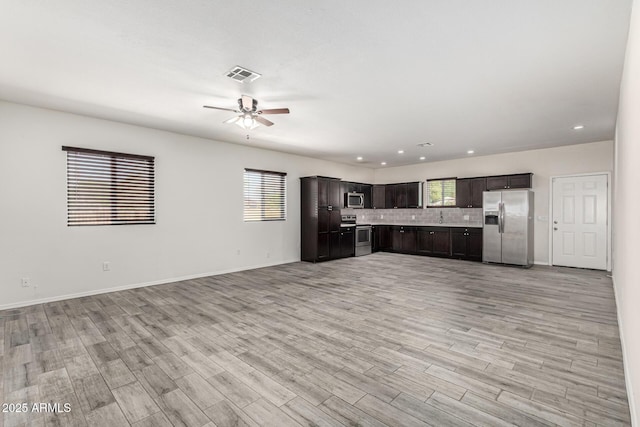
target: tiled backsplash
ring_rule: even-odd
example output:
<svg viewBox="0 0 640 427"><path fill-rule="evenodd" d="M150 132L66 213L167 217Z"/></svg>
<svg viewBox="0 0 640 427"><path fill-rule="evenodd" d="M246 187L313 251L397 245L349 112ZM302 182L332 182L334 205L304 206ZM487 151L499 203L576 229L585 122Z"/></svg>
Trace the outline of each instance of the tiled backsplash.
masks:
<svg viewBox="0 0 640 427"><path fill-rule="evenodd" d="M380 224L401 224L405 225L416 224L438 224L442 213L442 225L453 224L457 225L468 224L469 226L482 227L482 208L439 208L417 209L352 209L342 208L341 214L357 215L357 223Z"/></svg>

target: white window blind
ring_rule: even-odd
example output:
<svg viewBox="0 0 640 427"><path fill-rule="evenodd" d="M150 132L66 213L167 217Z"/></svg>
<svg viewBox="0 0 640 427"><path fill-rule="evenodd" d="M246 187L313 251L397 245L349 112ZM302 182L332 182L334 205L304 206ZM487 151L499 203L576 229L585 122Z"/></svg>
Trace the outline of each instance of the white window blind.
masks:
<svg viewBox="0 0 640 427"><path fill-rule="evenodd" d="M67 152L67 194L68 226L104 225L155 224L154 157L62 146L62 150Z"/></svg>
<svg viewBox="0 0 640 427"><path fill-rule="evenodd" d="M427 207L456 206L456 178L447 178L449 179L427 180L427 192L428 196Z"/></svg>
<svg viewBox="0 0 640 427"><path fill-rule="evenodd" d="M286 173L267 171L252 169L245 169L244 174L244 221L263 221L286 220Z"/></svg>

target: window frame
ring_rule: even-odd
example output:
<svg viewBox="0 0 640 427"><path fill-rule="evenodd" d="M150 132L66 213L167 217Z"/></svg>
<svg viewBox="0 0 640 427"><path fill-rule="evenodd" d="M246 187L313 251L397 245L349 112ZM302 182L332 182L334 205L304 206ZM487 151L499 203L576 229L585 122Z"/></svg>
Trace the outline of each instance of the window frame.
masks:
<svg viewBox="0 0 640 427"><path fill-rule="evenodd" d="M287 217L287 173L253 168L244 168L243 175L243 221L246 223L253 223L279 221L286 221ZM248 187L251 183L247 181L247 174L259 174L260 178L259 200L260 208L260 212L259 217L255 217L255 214L248 214L247 205L256 194L247 194ZM279 217L270 217L266 215L269 206L266 199L269 195L267 191L277 189L277 184L273 182L269 182L264 178L275 179L279 180L278 194L282 201L277 205L279 212Z"/></svg>
<svg viewBox="0 0 640 427"><path fill-rule="evenodd" d="M427 185L426 186L426 208L453 208L457 207L457 192L456 187L457 177L448 177L444 178L428 179L426 181ZM441 198L442 205L437 205L431 204L430 189L430 182L437 182L437 181L441 182L442 190L442 200ZM452 185L453 191L453 205L445 205L445 183L448 181L453 181Z"/></svg>
<svg viewBox="0 0 640 427"><path fill-rule="evenodd" d="M135 225L156 225L155 198L155 157L151 156L67 146L62 146L62 151L66 151L67 193L67 227L88 226ZM91 179L97 182L90 183ZM100 206L101 201L104 206Z"/></svg>

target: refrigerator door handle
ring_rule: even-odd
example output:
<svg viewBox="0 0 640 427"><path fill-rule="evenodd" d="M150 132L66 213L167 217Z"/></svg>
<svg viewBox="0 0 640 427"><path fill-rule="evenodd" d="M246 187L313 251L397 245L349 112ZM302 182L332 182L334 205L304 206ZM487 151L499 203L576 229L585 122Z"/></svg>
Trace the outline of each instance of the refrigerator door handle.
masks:
<svg viewBox="0 0 640 427"><path fill-rule="evenodd" d="M498 219L499 224L498 225L498 232L502 234L504 233L504 203L500 201L498 208L499 208Z"/></svg>

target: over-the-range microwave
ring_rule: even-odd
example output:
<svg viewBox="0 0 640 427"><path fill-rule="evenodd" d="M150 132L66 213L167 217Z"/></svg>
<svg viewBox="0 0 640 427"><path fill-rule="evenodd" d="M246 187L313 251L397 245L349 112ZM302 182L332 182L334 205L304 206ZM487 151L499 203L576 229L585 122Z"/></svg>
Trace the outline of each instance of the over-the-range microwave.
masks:
<svg viewBox="0 0 640 427"><path fill-rule="evenodd" d="M364 208L364 194L362 193L350 192L352 193L345 193L345 207L350 208Z"/></svg>

